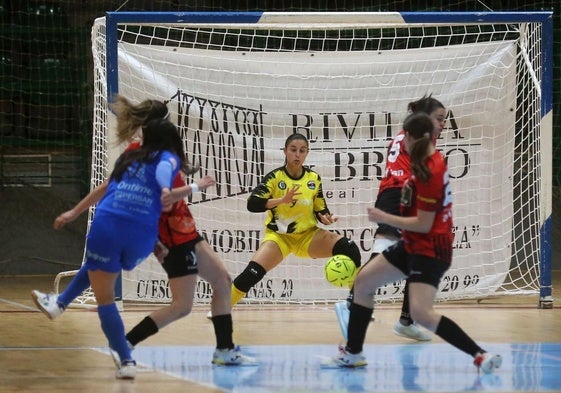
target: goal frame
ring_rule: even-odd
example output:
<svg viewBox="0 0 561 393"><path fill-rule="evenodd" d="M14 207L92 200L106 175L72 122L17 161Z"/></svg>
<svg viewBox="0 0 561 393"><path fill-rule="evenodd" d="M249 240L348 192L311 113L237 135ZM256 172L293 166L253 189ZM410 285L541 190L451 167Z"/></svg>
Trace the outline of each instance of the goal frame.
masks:
<svg viewBox="0 0 561 393"><path fill-rule="evenodd" d="M339 26L357 26L370 24L411 26L434 25L475 24L540 23L542 27L541 53L542 71L540 84L541 92L541 117L540 130L541 140L552 140L553 74L553 27L552 12L380 12L352 12L346 13L328 12L139 12L107 12L105 17L106 33L106 69L107 97L113 97L119 93L118 28L120 24L158 25L193 24L200 26L236 27L246 25L278 25L297 28L301 27L308 28L335 23ZM552 143L542 143L541 148L540 200L539 267L539 308L551 308L553 304L551 268L552 196Z"/></svg>

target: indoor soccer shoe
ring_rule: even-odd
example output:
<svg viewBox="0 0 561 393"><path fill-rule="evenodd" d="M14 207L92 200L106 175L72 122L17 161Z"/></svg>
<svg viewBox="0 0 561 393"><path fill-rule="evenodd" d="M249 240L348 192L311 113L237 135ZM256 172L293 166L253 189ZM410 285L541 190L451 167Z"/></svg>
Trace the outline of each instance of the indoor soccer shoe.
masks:
<svg viewBox="0 0 561 393"><path fill-rule="evenodd" d="M119 354L117 353L118 352L109 347L110 354L115 365L117 369L120 369L121 365L121 362Z"/></svg>
<svg viewBox="0 0 561 393"><path fill-rule="evenodd" d="M218 365L231 366L254 366L258 365L258 361L254 358L243 355L238 345L234 349L216 349L213 355L212 364Z"/></svg>
<svg viewBox="0 0 561 393"><path fill-rule="evenodd" d="M53 320L60 316L64 311L57 303L58 295L54 294L46 294L36 290L34 290L30 293L35 304L42 313L46 315L49 319Z"/></svg>
<svg viewBox="0 0 561 393"><path fill-rule="evenodd" d="M432 339L430 335L422 331L417 325L413 323L409 325L404 325L398 320L394 326L393 331L396 335L408 338L419 341L429 341Z"/></svg>
<svg viewBox="0 0 561 393"><path fill-rule="evenodd" d="M109 351L113 361L117 369L119 369L121 366L121 361L120 356L117 351L113 350L110 346L109 349ZM131 351L134 350L134 346L127 340L127 344L129 348Z"/></svg>
<svg viewBox="0 0 561 393"><path fill-rule="evenodd" d="M356 368L365 367L367 364L366 358L360 353L356 354L352 354L346 351L344 346L340 345L339 348L339 354L321 363L321 368Z"/></svg>
<svg viewBox="0 0 561 393"><path fill-rule="evenodd" d="M344 301L335 303L334 307L335 311L339 324L343 336L347 341L348 337L348 326L350 314L347 301Z"/></svg>
<svg viewBox="0 0 561 393"><path fill-rule="evenodd" d="M497 369L501 366L502 362L502 357L499 355L495 355L488 353L480 353L476 355L474 361L474 365L481 371L486 374L492 373L495 369Z"/></svg>
<svg viewBox="0 0 561 393"><path fill-rule="evenodd" d="M119 379L133 379L136 377L137 369L136 362L133 360L126 360L121 363L120 366L116 372L116 378Z"/></svg>

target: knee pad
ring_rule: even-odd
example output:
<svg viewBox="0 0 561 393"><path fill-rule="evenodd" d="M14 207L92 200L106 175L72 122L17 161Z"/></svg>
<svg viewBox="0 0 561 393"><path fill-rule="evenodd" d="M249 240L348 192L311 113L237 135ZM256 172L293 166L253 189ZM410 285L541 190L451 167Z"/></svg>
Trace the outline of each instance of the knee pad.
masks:
<svg viewBox="0 0 561 393"><path fill-rule="evenodd" d="M246 268L234 279L233 284L237 289L245 293L246 293L265 276L266 272L264 268L260 265L254 261L250 261Z"/></svg>
<svg viewBox="0 0 561 393"><path fill-rule="evenodd" d="M336 242L333 248L332 253L334 255L338 255L340 254L345 255L352 259L355 264L357 268L361 266L361 255L358 247L355 242L347 238L343 237Z"/></svg>

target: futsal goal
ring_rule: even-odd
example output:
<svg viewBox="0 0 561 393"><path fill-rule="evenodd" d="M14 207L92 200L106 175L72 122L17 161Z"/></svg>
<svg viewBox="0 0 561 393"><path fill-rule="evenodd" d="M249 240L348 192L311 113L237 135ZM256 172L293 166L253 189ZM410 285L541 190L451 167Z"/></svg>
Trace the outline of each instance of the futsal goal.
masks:
<svg viewBox="0 0 561 393"><path fill-rule="evenodd" d="M355 240L365 261L370 257L375 225L367 220L366 208L373 204L384 169L387 144L399 130L409 103L431 93L447 107L447 126L436 144L448 161L454 200L455 239L453 265L442 280L438 300L479 299L497 295L538 295L540 307L551 307L551 268L552 54L552 14L548 12L313 13L203 12L110 12L95 21L92 31L95 87L91 187L106 179L123 147L114 145L115 120L107 105L117 92L136 102L149 98L169 101L172 121L178 126L190 159L202 167L188 182L208 174L217 180L216 186L188 198L199 231L221 257L233 278L245 268L263 237L264 215L247 212L245 199L267 172L283 164L282 148L288 135L299 131L311 140L307 163L321 175L329 208L340 220L328 228ZM325 303L345 298L347 290L330 286L323 277L324 259L304 259L290 256L249 292L243 303ZM151 257L133 271L122 274L122 299L146 302L169 302L170 296L167 277L158 262ZM403 281L380 288L377 301L402 300ZM199 281L195 300L209 303L212 291L207 282Z"/></svg>

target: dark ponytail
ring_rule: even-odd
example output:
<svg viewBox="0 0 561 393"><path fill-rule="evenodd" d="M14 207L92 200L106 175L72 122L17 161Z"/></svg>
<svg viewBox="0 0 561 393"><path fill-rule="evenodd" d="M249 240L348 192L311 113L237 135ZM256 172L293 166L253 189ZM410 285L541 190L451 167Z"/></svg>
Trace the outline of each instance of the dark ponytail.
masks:
<svg viewBox="0 0 561 393"><path fill-rule="evenodd" d="M430 179L431 173L425 162L429 154L432 143L432 137L434 129L434 125L432 119L425 112L419 112L410 115L404 120L403 127L404 131L408 133L410 138L414 139L414 140L410 147L411 167L411 172L422 182L426 182Z"/></svg>
<svg viewBox="0 0 561 393"><path fill-rule="evenodd" d="M148 122L143 129L144 136L142 146L138 149L127 151L120 156L116 163L110 178L119 182L125 172L134 162L147 163L156 161L164 150L172 152L179 157L181 169L187 175L197 171L199 167L194 167L188 163L184 150L183 143L175 125L168 120L160 118L158 118Z"/></svg>
<svg viewBox="0 0 561 393"><path fill-rule="evenodd" d="M410 102L408 105L408 111L411 113L416 113L420 112L425 113L429 115L439 109L445 109L444 105L438 100L432 97L432 95L425 95L416 101Z"/></svg>

